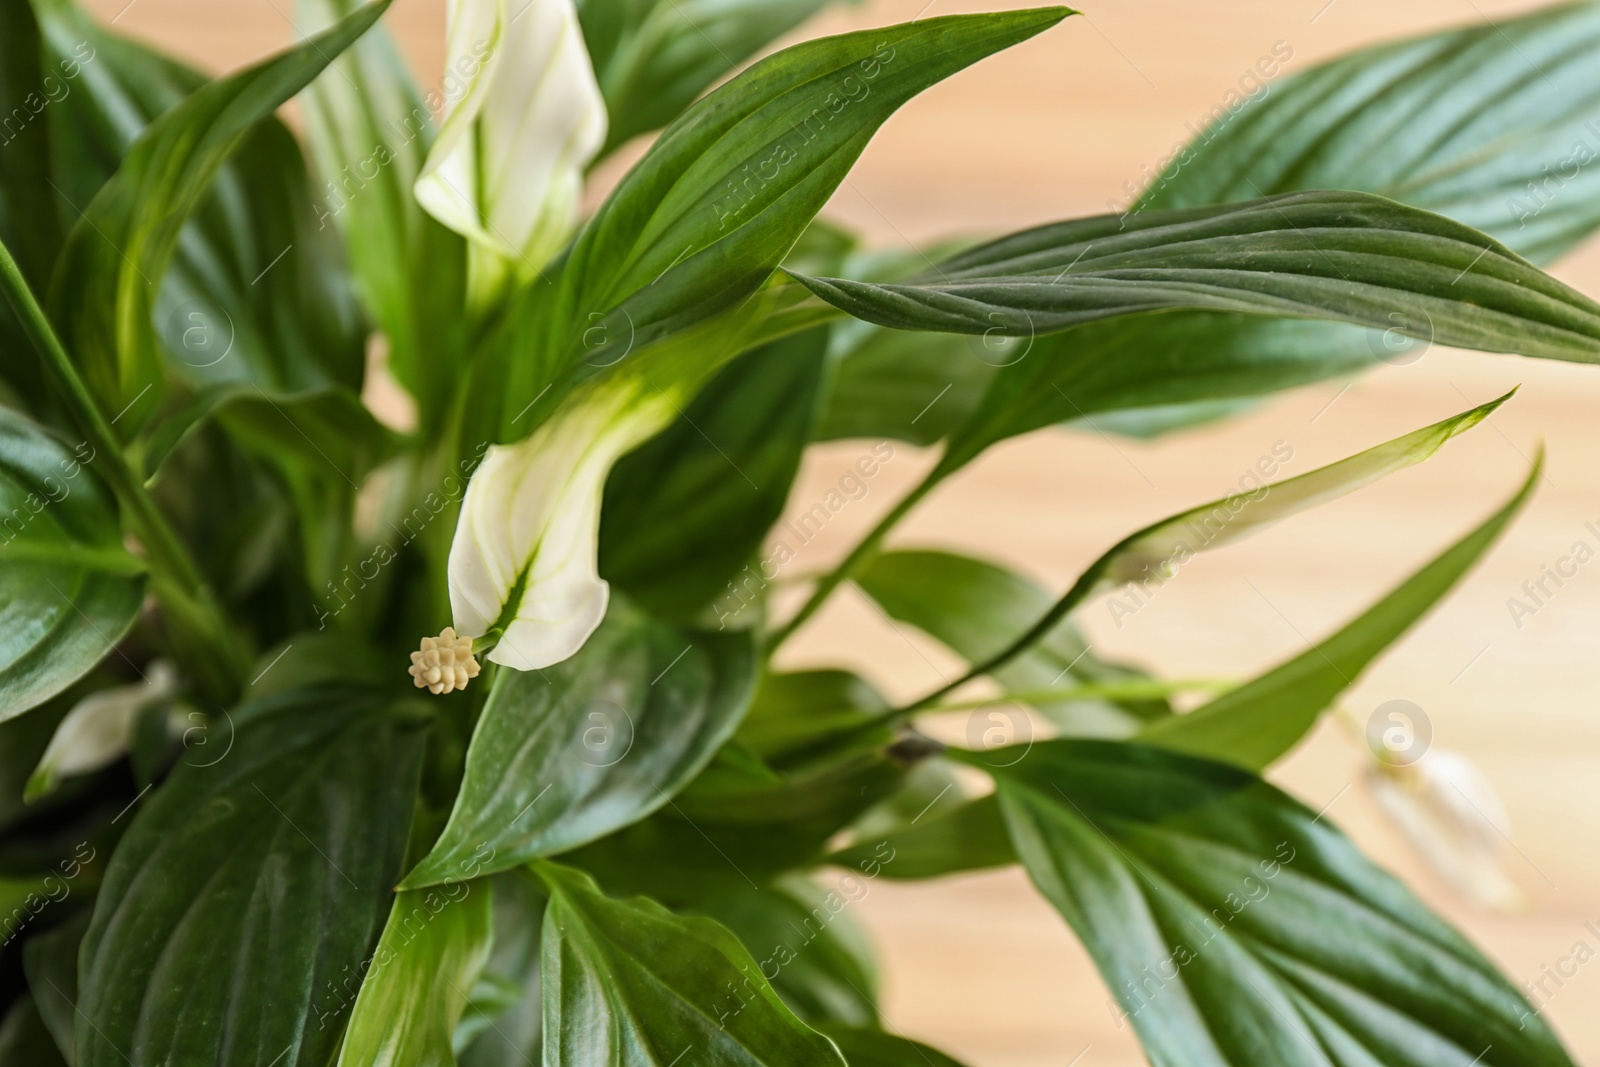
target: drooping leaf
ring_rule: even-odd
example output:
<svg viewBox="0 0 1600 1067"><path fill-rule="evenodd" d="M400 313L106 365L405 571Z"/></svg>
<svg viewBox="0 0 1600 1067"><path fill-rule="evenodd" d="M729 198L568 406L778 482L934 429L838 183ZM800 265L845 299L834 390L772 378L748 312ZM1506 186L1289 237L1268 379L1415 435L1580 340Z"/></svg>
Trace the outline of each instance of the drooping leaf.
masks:
<svg viewBox="0 0 1600 1067"><path fill-rule="evenodd" d="M793 876L763 890L744 889L716 899L696 909L731 930L756 960L787 1007L809 1025L819 1028L828 1023L855 1026L878 1026L876 966L864 933L851 917L849 907L865 898L870 885L857 876L828 890L803 877Z"/></svg>
<svg viewBox="0 0 1600 1067"><path fill-rule="evenodd" d="M603 154L638 135L666 126L715 81L769 43L799 25L825 6L828 0L579 0L578 7L584 35L606 102L611 124Z"/></svg>
<svg viewBox="0 0 1600 1067"><path fill-rule="evenodd" d="M1247 771L1125 742L1059 740L1035 744L1027 757L995 771L1002 809L1020 857L1034 883L1081 937L1154 1064L1423 1065L1572 1065L1543 1020L1489 961L1316 814Z"/></svg>
<svg viewBox="0 0 1600 1067"><path fill-rule="evenodd" d="M233 713L236 734L230 753L207 766L185 761L143 802L111 862L81 955L77 1067L148 1067L177 1062L214 1063L278 1056L282 1065L326 1065L335 1050L355 989L343 985L376 943L398 879L417 791L421 732L382 699L361 690L325 688L281 695Z"/></svg>
<svg viewBox="0 0 1600 1067"><path fill-rule="evenodd" d="M1289 751L1310 730L1324 710L1359 677L1366 667L1444 597L1489 549L1529 499L1542 469L1542 455L1523 485L1507 504L1335 634L1255 679L1188 714L1148 726L1138 735L1141 741L1188 754L1228 762L1259 771Z"/></svg>
<svg viewBox="0 0 1600 1067"><path fill-rule="evenodd" d="M1593 120L1600 103L1600 73L1589 60L1600 45L1600 6L1586 2L1548 5L1523 14L1365 48L1281 80L1235 114L1214 122L1185 152L1183 162L1144 191L1136 210L1199 206L1312 188L1365 190L1445 215L1488 233L1533 262L1551 262L1600 225L1600 177L1590 165L1600 154L1600 132Z"/></svg>
<svg viewBox="0 0 1600 1067"><path fill-rule="evenodd" d="M971 801L887 835L867 835L827 858L829 863L859 871L871 877L882 876L894 880L921 880L950 874L1009 865L1018 861L1008 836L996 797L992 794Z"/></svg>
<svg viewBox="0 0 1600 1067"><path fill-rule="evenodd" d="M837 1045L850 1067L963 1067L959 1062L929 1046L900 1036L869 1028L828 1025L819 1028Z"/></svg>
<svg viewBox="0 0 1600 1067"><path fill-rule="evenodd" d="M325 223L335 225L342 236L364 305L387 340L390 366L418 403L419 421L425 432L437 426L452 396L458 361L465 357L466 242L423 211L411 191L436 132L434 120L445 98L419 90L386 29L379 24L337 58L306 92L309 137L316 169L328 192ZM299 21L311 31L321 30L358 8L357 0L298 0Z"/></svg>
<svg viewBox="0 0 1600 1067"><path fill-rule="evenodd" d="M157 288L179 242L183 222L198 209L217 172L236 148L253 143L265 146L266 162L287 159L304 173L297 156L283 152L287 131L257 125L308 83L330 60L359 37L386 7L388 0L377 0L332 29L276 57L197 89L148 125L128 151L115 175L101 187L71 230L56 269L50 301L54 319L83 374L107 410L122 415L140 404L124 425L128 434L153 413L164 371L152 322ZM170 315L180 339L193 328L208 336L203 351L183 361L196 369L223 365L216 350L227 351L225 325L183 299ZM271 275L272 257L290 250L282 246L267 250L244 285ZM201 287L225 278L217 263L190 278ZM227 210L227 204L211 202L211 209Z"/></svg>
<svg viewBox="0 0 1600 1067"><path fill-rule="evenodd" d="M0 408L0 722L23 713L63 691L111 652L135 622L145 593L142 566L124 549L115 504L92 470L96 452L85 443L70 449L14 413Z"/></svg>
<svg viewBox="0 0 1600 1067"><path fill-rule="evenodd" d="M733 579L761 590L767 583L754 560L769 530L781 515L811 431L824 368L825 331L818 330L780 341L742 356L721 371L665 431L617 464L608 482L601 515L600 574L653 613L670 618L691 619L724 593Z"/></svg>
<svg viewBox="0 0 1600 1067"><path fill-rule="evenodd" d="M451 1045L456 1028L467 1007L471 991L487 961L492 941L492 892L489 881L465 881L397 894L384 931L362 980L339 1053L338 1067L456 1067Z"/></svg>
<svg viewBox="0 0 1600 1067"><path fill-rule="evenodd" d="M766 982L755 959L728 930L705 918L677 916L647 898L616 901L602 894L586 874L543 861L535 869L551 894L545 922L541 968L545 993L544 1029L546 1063L615 1067L655 1067L696 1048L710 1062L843 1066L832 1043L797 1020Z"/></svg>
<svg viewBox="0 0 1600 1067"><path fill-rule="evenodd" d="M930 551L900 551L880 554L854 581L893 618L923 630L972 663L982 663L1049 611L1053 598L1045 589L1030 580L991 563L949 553ZM1148 676L1097 658L1072 622L1065 619L1026 652L995 672L995 678L1010 691L1035 692ZM1076 734L1125 736L1143 724L1167 716L1171 711L1164 700L1121 701L1063 699L1038 703L1038 709L1061 728Z"/></svg>
<svg viewBox="0 0 1600 1067"><path fill-rule="evenodd" d="M534 286L521 316L514 316L483 380L495 382L499 434L508 440L532 428L517 418L557 380L647 355L643 349L742 304L763 285L838 185L881 123L918 92L994 52L1031 37L1066 18L1065 7L989 14L933 17L907 24L804 42L760 62L690 108L658 140L589 221L555 271L554 287ZM698 345L669 354L686 362L683 375L693 380L716 365Z"/></svg>
<svg viewBox="0 0 1600 1067"><path fill-rule="evenodd" d="M501 670L474 732L461 789L448 824L431 852L404 880L409 889L459 878L459 866L477 855L484 873L508 870L537 857L565 852L644 818L663 805L703 768L736 728L751 698L756 663L749 634L715 635L658 624L616 598L606 621L576 656L545 671Z"/></svg>

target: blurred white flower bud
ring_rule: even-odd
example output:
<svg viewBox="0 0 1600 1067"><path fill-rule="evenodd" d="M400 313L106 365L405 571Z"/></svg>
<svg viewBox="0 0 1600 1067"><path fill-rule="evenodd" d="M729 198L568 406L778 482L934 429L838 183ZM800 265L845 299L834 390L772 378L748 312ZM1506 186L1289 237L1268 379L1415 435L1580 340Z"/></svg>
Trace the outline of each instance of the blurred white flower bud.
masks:
<svg viewBox="0 0 1600 1067"><path fill-rule="evenodd" d="M145 678L141 683L104 689L80 700L59 724L38 764L30 776L25 789L25 799L32 801L54 790L62 778L86 774L108 766L127 753L140 713L153 704L171 700L179 689L177 671L167 661L155 660L146 667Z"/></svg>

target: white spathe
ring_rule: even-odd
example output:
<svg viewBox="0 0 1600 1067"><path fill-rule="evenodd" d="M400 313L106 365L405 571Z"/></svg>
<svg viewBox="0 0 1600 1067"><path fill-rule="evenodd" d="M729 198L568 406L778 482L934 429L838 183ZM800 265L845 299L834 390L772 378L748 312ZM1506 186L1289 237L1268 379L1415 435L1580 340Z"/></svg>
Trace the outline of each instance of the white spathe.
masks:
<svg viewBox="0 0 1600 1067"><path fill-rule="evenodd" d="M178 691L178 676L171 664L158 660L148 664L143 682L101 690L80 700L61 721L27 783L26 795L30 800L51 792L61 778L86 774L110 765L127 752L141 712L154 703L171 700Z"/></svg>
<svg viewBox="0 0 1600 1067"><path fill-rule="evenodd" d="M1523 893L1501 868L1499 856L1511 833L1508 813L1485 775L1470 759L1458 753L1434 748L1412 765L1396 766L1381 760L1369 768L1365 779L1382 809L1433 871L1454 890L1480 907L1512 911L1523 903Z"/></svg>
<svg viewBox="0 0 1600 1067"><path fill-rule="evenodd" d="M545 264L570 237L578 217L585 169L604 143L608 118L572 0L449 0L444 121L415 185L417 201L443 224L530 274Z"/></svg>
<svg viewBox="0 0 1600 1067"><path fill-rule="evenodd" d="M455 631L475 639L492 630L515 595L514 614L486 659L517 670L535 670L560 662L577 652L605 617L609 587L598 575L597 561L600 512L605 481L616 460L666 426L678 410L671 397L637 381L621 379L576 394L523 442L490 448L469 484L449 557L449 587Z"/></svg>

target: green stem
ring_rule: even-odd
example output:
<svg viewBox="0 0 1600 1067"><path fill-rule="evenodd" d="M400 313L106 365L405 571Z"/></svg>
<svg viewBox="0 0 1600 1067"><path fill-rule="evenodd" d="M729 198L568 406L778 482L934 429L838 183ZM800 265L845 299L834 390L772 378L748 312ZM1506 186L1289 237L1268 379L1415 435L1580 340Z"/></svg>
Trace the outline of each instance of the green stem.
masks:
<svg viewBox="0 0 1600 1067"><path fill-rule="evenodd" d="M839 586L857 576L880 553L883 541L896 525L930 492L942 481L946 471L942 462L887 514L838 566L821 578L809 599L790 620L772 634L768 644L769 655L790 637L814 615Z"/></svg>
<svg viewBox="0 0 1600 1067"><path fill-rule="evenodd" d="M919 709L929 713L975 710L1004 703L1040 704L1066 700L1106 699L1113 700L1157 699L1185 692L1222 693L1234 688L1237 683L1229 680L1207 679L1164 681L1153 679L1132 679L1127 681L1042 689L1004 692L991 697L936 704Z"/></svg>
<svg viewBox="0 0 1600 1067"><path fill-rule="evenodd" d="M34 348L53 375L90 446L107 460L102 471L124 508L132 531L143 546L156 573L155 589L192 647L207 649L215 658L199 665L219 689L213 695L230 700L252 663L195 563L146 490L121 449L113 431L38 302L8 248L0 242L0 285ZM228 674L219 678L213 673L216 661L226 666Z"/></svg>

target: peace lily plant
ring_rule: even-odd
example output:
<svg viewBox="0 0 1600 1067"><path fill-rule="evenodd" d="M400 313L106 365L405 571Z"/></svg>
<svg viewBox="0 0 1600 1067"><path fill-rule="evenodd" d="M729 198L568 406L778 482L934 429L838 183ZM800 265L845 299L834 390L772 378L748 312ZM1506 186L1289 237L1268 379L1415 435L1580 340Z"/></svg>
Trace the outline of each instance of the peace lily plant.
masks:
<svg viewBox="0 0 1600 1067"><path fill-rule="evenodd" d="M1430 458L1510 399L1502 396L1316 471L1178 510L1112 546L1063 592L976 557L890 546L895 524L992 444L1066 424L1149 437L1223 417L1279 390L1357 374L1412 341L1530 357L1600 362L1600 306L1541 270L1600 226L1600 169L1570 162L1600 101L1600 3L1574 3L1353 53L1229 104L1131 206L941 249L870 251L818 214L883 120L924 89L1035 35L1069 61L1076 39L1065 7L937 17L804 42L745 64L823 5L819 0L452 0L441 87L420 89L384 33L386 1L300 0L298 45L215 81L93 21L70 0L5 0L0 6L0 784L2 1065L744 1064L918 1067L955 1061L883 1027L874 965L849 909L872 885L1018 864L1086 946L1115 1010L1157 1064L1569 1065L1571 1059L1525 994L1331 824L1261 778L1491 546L1531 495L1539 464L1473 529L1306 653L1220 692L1099 658L1078 632L1077 613L1109 591L1175 581L1193 557ZM841 438L937 451L930 473L795 607L772 608L768 542L808 446ZM847 670L781 670L772 657L845 583L970 665L956 682L896 706ZM1490 905L1515 896L1449 788L1494 808L1492 791L1458 755L1406 764L1371 753L1370 784L1432 860ZM640 137L649 145L605 197L584 195L593 167ZM956 710L972 716L966 744L938 744L918 725Z"/></svg>

